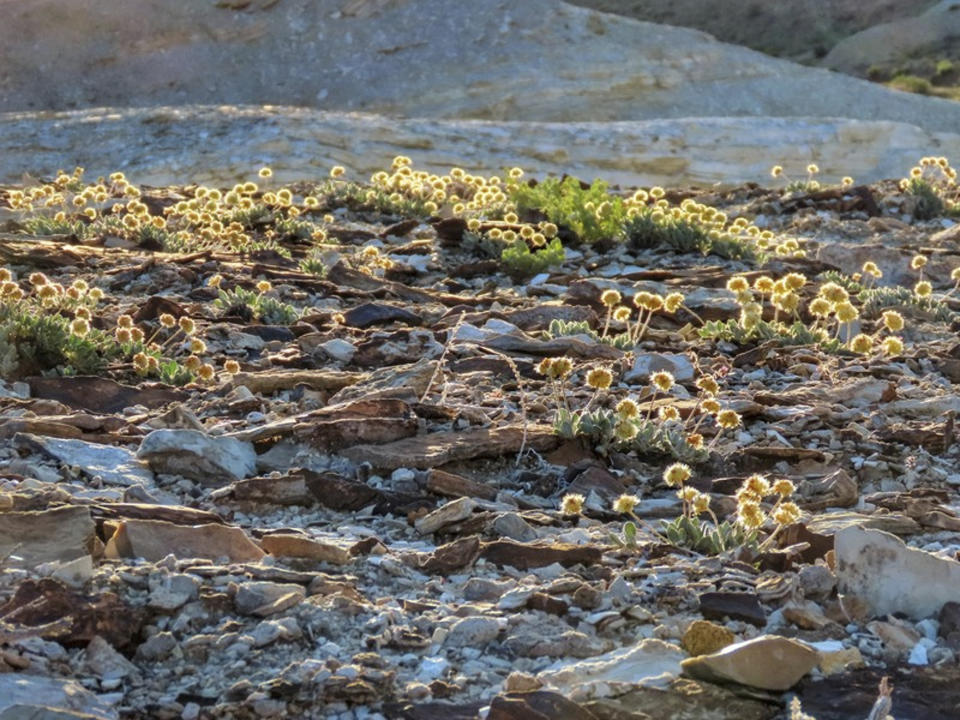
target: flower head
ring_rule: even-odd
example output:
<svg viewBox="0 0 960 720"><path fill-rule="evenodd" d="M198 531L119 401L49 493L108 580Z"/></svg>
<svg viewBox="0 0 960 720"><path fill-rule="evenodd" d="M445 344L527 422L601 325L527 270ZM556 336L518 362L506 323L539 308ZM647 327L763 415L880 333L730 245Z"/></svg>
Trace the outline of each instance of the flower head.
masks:
<svg viewBox="0 0 960 720"><path fill-rule="evenodd" d="M743 501L738 504L736 523L748 530L755 530L760 528L763 524L765 520L765 516L758 503L749 501Z"/></svg>
<svg viewBox="0 0 960 720"><path fill-rule="evenodd" d="M788 501L782 503L773 511L772 516L773 520L779 525L784 526L792 524L796 522L800 519L801 513L799 507L793 502Z"/></svg>
<svg viewBox="0 0 960 720"><path fill-rule="evenodd" d="M634 439L638 433L638 428L632 423L627 421L617 422L614 428L614 435L617 440L621 442L628 442Z"/></svg>
<svg viewBox="0 0 960 720"><path fill-rule="evenodd" d="M621 302L622 297L619 291L612 289L607 289L601 295L601 302L608 307L613 307L617 305Z"/></svg>
<svg viewBox="0 0 960 720"><path fill-rule="evenodd" d="M868 261L863 264L862 270L865 275L869 275L877 279L881 278L883 274L874 261Z"/></svg>
<svg viewBox="0 0 960 720"><path fill-rule="evenodd" d="M178 323L180 328L185 334L190 335L194 333L196 329L195 322L189 317L184 316L179 319Z"/></svg>
<svg viewBox="0 0 960 720"><path fill-rule="evenodd" d="M772 486L772 491L783 498L790 497L795 491L795 486L793 482L786 478L782 478L775 481Z"/></svg>
<svg viewBox="0 0 960 720"><path fill-rule="evenodd" d="M694 499L691 504L694 515L699 515L708 511L710 506L710 496L704 493L699 493Z"/></svg>
<svg viewBox="0 0 960 720"><path fill-rule="evenodd" d="M726 286L727 290L736 293L749 290L749 283L745 277L741 276L734 276L728 280Z"/></svg>
<svg viewBox="0 0 960 720"><path fill-rule="evenodd" d="M671 487L679 487L690 478L692 471L690 467L684 463L674 463L667 467L663 474L663 479L666 484Z"/></svg>
<svg viewBox="0 0 960 720"><path fill-rule="evenodd" d="M917 270L921 269L926 266L928 262L928 258L921 254L916 254L911 260L910 265L911 269Z"/></svg>
<svg viewBox="0 0 960 720"><path fill-rule="evenodd" d="M561 502L561 512L565 515L578 515L582 513L585 497L581 494L573 493L569 493L564 495Z"/></svg>
<svg viewBox="0 0 960 720"><path fill-rule="evenodd" d="M629 307L625 306L618 306L613 312L613 319L619 322L625 322L629 320L631 315L631 311Z"/></svg>
<svg viewBox="0 0 960 720"><path fill-rule="evenodd" d="M896 332L900 331L904 328L905 322L903 317L899 312L891 310L883 311L882 318L884 326L889 332Z"/></svg>
<svg viewBox="0 0 960 720"><path fill-rule="evenodd" d="M260 293L264 293L268 292L272 289L272 285L269 281L265 280L261 280L256 283L256 288Z"/></svg>
<svg viewBox="0 0 960 720"><path fill-rule="evenodd" d="M651 384L661 392L667 392L672 388L675 383L674 375L667 371L659 371L652 374L650 379Z"/></svg>
<svg viewBox="0 0 960 720"><path fill-rule="evenodd" d="M596 368L589 370L586 376L586 383L589 387L597 390L601 390L609 388L613 381L612 373L607 368Z"/></svg>
<svg viewBox="0 0 960 720"><path fill-rule="evenodd" d="M914 292L918 297L923 298L929 297L932 293L932 284L928 281L921 281L916 284L914 288Z"/></svg>
<svg viewBox="0 0 960 720"><path fill-rule="evenodd" d="M692 448L696 450L702 449L704 445L703 435L699 433L689 433L685 439L688 445Z"/></svg>
<svg viewBox="0 0 960 720"><path fill-rule="evenodd" d="M783 173L783 167L779 165L776 165L771 168L770 174L771 172L771 177L775 178L779 178Z"/></svg>
<svg viewBox="0 0 960 720"><path fill-rule="evenodd" d="M683 293L678 292L670 292L664 299L664 310L669 314L673 314L682 306L684 299Z"/></svg>
<svg viewBox="0 0 960 720"><path fill-rule="evenodd" d="M882 341L881 348L885 355L897 356L902 354L904 350L904 345L902 339L896 336L889 336Z"/></svg>
<svg viewBox="0 0 960 720"><path fill-rule="evenodd" d="M78 317L71 321L70 326L70 330L71 334L82 337L89 333L90 329L90 324L87 319Z"/></svg>
<svg viewBox="0 0 960 720"><path fill-rule="evenodd" d="M724 409L717 413L716 419L718 424L721 428L730 429L738 427L741 423L741 416L735 411L731 409Z"/></svg>
<svg viewBox="0 0 960 720"><path fill-rule="evenodd" d="M173 315L166 313L160 314L159 320L160 324L165 328L172 328L176 324L176 320Z"/></svg>
<svg viewBox="0 0 960 720"><path fill-rule="evenodd" d="M680 420L680 415L679 410L673 405L661 407L658 412L658 415L661 420L665 422L670 422Z"/></svg>
<svg viewBox="0 0 960 720"><path fill-rule="evenodd" d="M639 405L631 398L625 398L616 405L616 411L619 416L624 419L632 419L638 417L640 413Z"/></svg>
<svg viewBox="0 0 960 720"><path fill-rule="evenodd" d="M753 474L744 480L741 489L746 494L752 497L758 501L771 494L771 488L769 482L763 475L757 474Z"/></svg>
<svg viewBox="0 0 960 720"><path fill-rule="evenodd" d="M850 349L854 352L861 354L867 354L873 349L873 338L869 335L861 333L850 340Z"/></svg>
<svg viewBox="0 0 960 720"><path fill-rule="evenodd" d="M622 494L613 502L613 511L620 514L625 514L632 513L641 500L636 495Z"/></svg>

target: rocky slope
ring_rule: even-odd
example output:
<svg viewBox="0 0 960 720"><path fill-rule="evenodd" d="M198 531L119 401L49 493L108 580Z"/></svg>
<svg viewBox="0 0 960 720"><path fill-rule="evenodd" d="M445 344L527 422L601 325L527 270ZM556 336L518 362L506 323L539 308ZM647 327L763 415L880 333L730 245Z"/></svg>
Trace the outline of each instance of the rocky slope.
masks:
<svg viewBox="0 0 960 720"><path fill-rule="evenodd" d="M118 5L107 0L5 2L0 42L0 110L56 110L89 107L206 104L258 104L295 105L337 111L356 110L397 116L520 121L611 121L720 116L833 117L908 122L929 131L951 132L960 126L960 105L891 91L853 78L793 64L721 42L700 32L640 22L550 0L529 0L521 4L482 0L465 5L436 0L379 2L290 0L281 3L217 4L177 0L134 0Z"/></svg>
<svg viewBox="0 0 960 720"><path fill-rule="evenodd" d="M807 193L748 186L722 192L668 188L665 202L693 201L764 227L776 241L802 244L808 257L776 256L765 264L678 251L670 242L588 241L561 222L564 255L547 271L518 279L456 219L430 217L419 204L381 197L380 211L342 179L280 187L275 177L235 191L254 205L238 215L227 193L191 185L139 188L138 200L116 176L88 202L138 222L87 222L72 201L87 185L66 175L59 183L73 230L52 235L23 208L23 187L1 187L2 243L0 442L0 718L114 719L312 718L330 720L515 720L519 718L775 720L795 697L819 720L865 718L872 704L901 720L955 718L960 646L960 507L957 434L960 303L950 290L959 252L957 225L946 217L916 220L917 204L889 183ZM829 280L849 284L869 259L891 292L849 296L861 311L854 332L889 335L880 309L900 311L902 347L854 352L825 337L822 345L702 337L703 323L740 317L730 279L789 278L806 309ZM627 419L702 435L686 483L720 518L745 518L738 489L760 486L758 504L775 518L779 492L796 502L785 525L765 517L758 540L693 551L660 524L684 514L664 446L559 434L553 423L561 404L619 414L628 398L645 412ZM609 290L632 310L643 294L683 293L683 306L654 315L637 343L613 345L599 335L630 331L623 318L605 322ZM191 223L194 199L221 220L239 223L247 243L202 245L215 221L172 248L140 222ZM64 364L92 362L77 349L101 334L175 360L152 366L123 348L78 378ZM43 352L23 351L41 307L77 337ZM516 219L489 208L476 232L545 225L535 208ZM541 369L548 357L569 357L572 372L559 387ZM705 403L704 378L739 425L727 428ZM635 495L636 538L626 536L620 494ZM919 273L933 285L929 301L892 288L915 285ZM766 497L757 473L785 488ZM675 383L661 391L654 375L666 369ZM10 321L31 331L10 343ZM610 373L611 383L589 379L599 369ZM552 321L584 323L563 332Z"/></svg>
<svg viewBox="0 0 960 720"><path fill-rule="evenodd" d="M13 113L0 116L0 180L16 181L26 174L52 175L58 168L86 167L92 177L120 170L142 183L166 184L186 175L205 182L231 182L248 179L253 169L268 162L283 180L310 179L335 164L345 164L361 180L380 168L383 159L399 152L413 156L418 164L441 173L454 164L473 170L521 165L538 174L573 174L589 180L599 176L620 184L650 184L767 182L772 164L783 164L794 177L803 176L808 162L819 163L823 182L836 183L847 174L862 182L903 176L918 158L930 152L960 158L960 135L928 132L909 125L885 122L775 118L712 118L613 123L507 123L431 120L401 120L372 115L330 113L293 108L178 107L62 113Z"/></svg>

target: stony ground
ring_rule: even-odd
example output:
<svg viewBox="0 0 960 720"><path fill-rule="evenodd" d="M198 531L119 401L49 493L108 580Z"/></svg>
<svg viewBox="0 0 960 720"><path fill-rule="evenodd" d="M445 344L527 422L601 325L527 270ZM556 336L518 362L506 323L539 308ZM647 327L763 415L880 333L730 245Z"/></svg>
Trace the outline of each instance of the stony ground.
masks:
<svg viewBox="0 0 960 720"><path fill-rule="evenodd" d="M214 373L207 382L165 383L139 377L129 361L114 361L88 377L7 369L0 408L0 719L35 717L34 703L60 708L59 717L134 718L595 718L785 718L794 695L819 720L883 716L889 698L877 688L889 676L894 718L957 718L960 640L960 509L954 417L960 407L959 301L947 295L960 247L956 224L942 217L920 223L892 184L793 195L753 186L724 191L673 191L805 243L807 258L774 259L764 265L620 244L583 245L567 235L563 266L520 282L463 242L463 223L328 207L319 274L301 269L310 242L280 236L280 248L241 255L211 250L170 254L109 237L30 236L8 208L0 255L24 291L32 272L67 286L79 279L104 292L89 323L110 333L124 314L147 336L167 337L162 316L192 320ZM659 401L694 419L699 377L717 378L721 402L741 414L743 426L723 432L710 417L697 425L709 449L689 478L721 517L736 510L735 492L751 473L794 482L801 515L760 551L737 548L711 556L665 542L651 531L683 510L661 475L673 458L564 439L554 433L555 392L536 368L544 357L571 357L574 369L563 391L572 407L611 408L628 395L651 407L650 373L669 369L678 383ZM914 284L910 258L921 251L938 301L935 312L904 301L903 353L863 355L767 341L740 344L699 338L701 322L738 317L729 278L804 273L811 281L832 268L851 275L872 259L889 283ZM588 333L550 338L544 333L554 319L605 325L601 293L614 288L628 300L639 292L683 292L686 306L673 315L657 314L639 345L619 350ZM292 305L299 316L289 324L257 323L243 307L215 305L219 289L244 288ZM610 505L620 494L638 495L641 526L634 548L615 543L624 519ZM142 202L159 208L196 188L143 188ZM583 385L587 369L610 368L612 387L597 393ZM581 513L562 512L568 493L585 497ZM863 316L861 330L872 333L878 320Z"/></svg>

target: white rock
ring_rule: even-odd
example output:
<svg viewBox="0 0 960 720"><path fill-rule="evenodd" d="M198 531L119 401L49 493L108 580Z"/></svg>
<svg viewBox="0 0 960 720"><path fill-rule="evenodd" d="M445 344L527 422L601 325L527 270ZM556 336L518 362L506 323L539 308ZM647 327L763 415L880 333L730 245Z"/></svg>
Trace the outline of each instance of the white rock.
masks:
<svg viewBox="0 0 960 720"><path fill-rule="evenodd" d="M88 442L76 439L65 439L39 436L23 433L16 436L15 445L22 448L36 450L67 465L79 468L88 475L101 477L104 483L109 485L130 486L139 484L152 485L154 478L148 466L139 460L135 454L125 448Z"/></svg>
<svg viewBox="0 0 960 720"><path fill-rule="evenodd" d="M207 485L220 484L242 479L256 472L256 453L251 443L228 437L212 437L196 430L160 429L149 433L141 442L137 457L146 460L155 472L181 475Z"/></svg>
<svg viewBox="0 0 960 720"><path fill-rule="evenodd" d="M682 661L687 655L680 647L657 639L645 639L635 646L622 648L588 659L576 661L560 661L538 674L537 678L543 683L577 699L583 699L622 693L637 685L665 687L671 679L680 674Z"/></svg>
<svg viewBox="0 0 960 720"><path fill-rule="evenodd" d="M880 616L901 612L916 620L936 616L944 604L960 597L960 562L938 557L922 550L909 548L896 536L877 530L867 530L851 525L835 534L838 588L840 592L854 595L867 602L873 615Z"/></svg>
<svg viewBox="0 0 960 720"><path fill-rule="evenodd" d="M20 706L37 706L37 715L43 714L42 708L49 707L86 714L96 720L115 720L119 715L109 704L74 681L23 673L2 673L0 677L0 715L9 708Z"/></svg>
<svg viewBox="0 0 960 720"><path fill-rule="evenodd" d="M340 338L335 338L319 344L319 347L329 356L333 359L348 364L355 354L357 348L350 342Z"/></svg>
<svg viewBox="0 0 960 720"><path fill-rule="evenodd" d="M693 364L686 355L671 353L642 353L637 355L632 368L624 374L624 380L629 383L644 382L654 373L660 371L669 371L678 382L687 382L693 380L695 373Z"/></svg>

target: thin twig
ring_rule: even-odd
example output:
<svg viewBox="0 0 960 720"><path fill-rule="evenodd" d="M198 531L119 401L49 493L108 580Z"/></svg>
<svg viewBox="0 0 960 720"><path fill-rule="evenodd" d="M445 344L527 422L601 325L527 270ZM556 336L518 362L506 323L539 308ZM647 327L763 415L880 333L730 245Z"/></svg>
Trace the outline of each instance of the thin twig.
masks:
<svg viewBox="0 0 960 720"><path fill-rule="evenodd" d="M449 331L440 356L437 361L437 364L425 389L420 398L420 402L424 403L428 394L438 375L441 371L448 351L465 317L465 312L461 312L456 322Z"/></svg>

